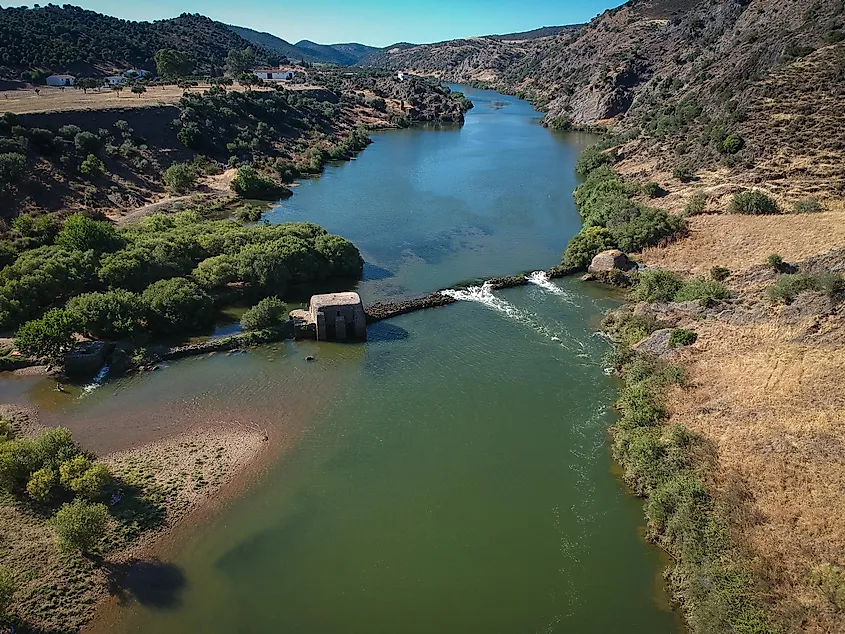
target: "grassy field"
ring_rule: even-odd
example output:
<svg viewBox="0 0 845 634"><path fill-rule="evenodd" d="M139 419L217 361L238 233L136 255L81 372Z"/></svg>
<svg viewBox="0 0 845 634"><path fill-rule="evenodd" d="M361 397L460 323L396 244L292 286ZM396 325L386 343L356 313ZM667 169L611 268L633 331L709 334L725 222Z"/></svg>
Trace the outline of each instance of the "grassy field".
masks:
<svg viewBox="0 0 845 634"><path fill-rule="evenodd" d="M146 92L140 95L132 94L128 88L119 93L109 89L90 90L86 93L79 89L42 86L37 94L33 88L5 91L0 91L0 112L11 112L17 114L39 113L81 110L100 110L116 108L133 108L176 104L186 90L177 86L149 86ZM286 89L295 90L312 90L320 87L302 84L285 85ZM211 85L201 84L188 90L198 92L207 90ZM236 85L228 88L230 90L244 90L241 86Z"/></svg>

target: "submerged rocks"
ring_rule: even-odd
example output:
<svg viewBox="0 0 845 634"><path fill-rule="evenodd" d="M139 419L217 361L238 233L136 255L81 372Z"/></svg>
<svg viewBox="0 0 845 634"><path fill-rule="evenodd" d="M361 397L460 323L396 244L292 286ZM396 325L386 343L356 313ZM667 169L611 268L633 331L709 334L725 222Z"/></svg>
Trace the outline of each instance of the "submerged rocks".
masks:
<svg viewBox="0 0 845 634"><path fill-rule="evenodd" d="M636 264L631 261L626 254L617 249L612 249L601 252L594 257L588 268L590 274L597 275L607 273L614 270L623 271L629 271L636 268Z"/></svg>

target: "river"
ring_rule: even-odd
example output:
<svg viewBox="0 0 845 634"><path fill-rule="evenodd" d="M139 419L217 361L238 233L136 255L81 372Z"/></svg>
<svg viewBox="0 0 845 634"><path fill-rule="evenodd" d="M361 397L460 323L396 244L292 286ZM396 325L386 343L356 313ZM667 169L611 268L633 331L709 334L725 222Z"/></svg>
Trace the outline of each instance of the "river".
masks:
<svg viewBox="0 0 845 634"><path fill-rule="evenodd" d="M5 381L4 395L43 406L47 420L87 419L79 440L103 451L127 437L137 440L198 417L253 421L282 431L291 445L247 493L192 529L171 558L180 580L166 601L133 602L121 610L111 631L177 633L403 634L460 633L676 634L679 627L662 594L659 553L641 539L642 508L613 475L606 437L616 385L600 361L608 345L592 331L598 316L616 301L599 288L570 279L494 292L478 290L460 296L468 301L372 325L366 345L285 342L233 356L219 355L176 362L163 371L113 381L69 403L36 380ZM366 259L365 278L358 289L366 302L432 291L464 279L549 268L581 225L571 198L575 159L592 138L578 134L556 135L539 126L539 116L526 102L487 91L465 90L476 105L461 128L397 130L374 134L374 143L352 162L330 166L321 178L305 181L267 216L271 223L308 219L356 242Z"/></svg>

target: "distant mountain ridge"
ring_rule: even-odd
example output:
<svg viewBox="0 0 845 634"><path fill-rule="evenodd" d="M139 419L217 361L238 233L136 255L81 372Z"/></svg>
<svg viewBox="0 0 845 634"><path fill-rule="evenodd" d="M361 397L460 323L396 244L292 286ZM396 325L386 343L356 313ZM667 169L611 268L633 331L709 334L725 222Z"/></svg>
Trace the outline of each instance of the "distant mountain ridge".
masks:
<svg viewBox="0 0 845 634"><path fill-rule="evenodd" d="M381 50L381 49L357 43L347 43L328 45L323 45L307 40L301 40L294 45L299 49L306 51L321 62L347 66L353 65L372 54Z"/></svg>
<svg viewBox="0 0 845 634"><path fill-rule="evenodd" d="M314 63L324 63L345 66L350 66L383 49L356 43L343 43L327 45L319 44L309 40L300 40L295 45L273 34L235 25L226 25L231 31L254 45L259 46L285 57L292 61L300 61Z"/></svg>

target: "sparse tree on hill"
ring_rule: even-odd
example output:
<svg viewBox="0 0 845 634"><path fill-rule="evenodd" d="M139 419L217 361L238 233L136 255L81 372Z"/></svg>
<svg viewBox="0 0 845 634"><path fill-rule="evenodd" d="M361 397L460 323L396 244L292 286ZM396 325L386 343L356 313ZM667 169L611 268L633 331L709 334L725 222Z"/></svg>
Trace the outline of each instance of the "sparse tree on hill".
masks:
<svg viewBox="0 0 845 634"><path fill-rule="evenodd" d="M116 84L112 86L112 90L117 94L118 98L120 97L120 93L123 91L124 87L122 84Z"/></svg>
<svg viewBox="0 0 845 634"><path fill-rule="evenodd" d="M131 90L133 94L137 94L140 99L141 95L147 91L146 87L142 84L136 84L132 86Z"/></svg>

